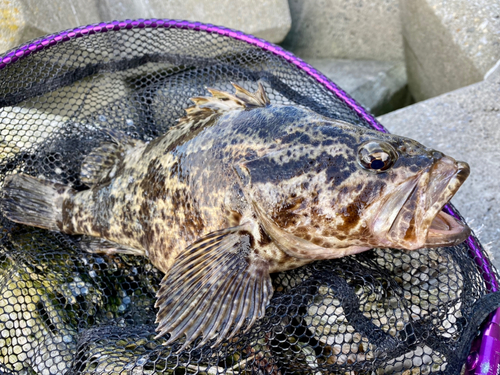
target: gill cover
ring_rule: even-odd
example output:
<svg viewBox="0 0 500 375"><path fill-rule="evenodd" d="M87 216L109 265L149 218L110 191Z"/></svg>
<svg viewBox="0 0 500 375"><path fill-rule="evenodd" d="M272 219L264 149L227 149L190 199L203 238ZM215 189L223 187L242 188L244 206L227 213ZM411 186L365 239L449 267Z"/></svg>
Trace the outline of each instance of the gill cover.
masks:
<svg viewBox="0 0 500 375"><path fill-rule="evenodd" d="M244 163L240 163L234 167L247 200L251 203L259 223L278 248L290 256L301 259L317 260L338 258L371 249L371 246L359 246L355 245L347 246L341 243L333 244L331 239L329 247L322 247L286 231L277 224L272 218L273 209L279 209L279 201L286 201L295 191L297 180L306 173L307 162L300 158L294 158L294 154L289 149L285 149L269 153L263 156Z"/></svg>

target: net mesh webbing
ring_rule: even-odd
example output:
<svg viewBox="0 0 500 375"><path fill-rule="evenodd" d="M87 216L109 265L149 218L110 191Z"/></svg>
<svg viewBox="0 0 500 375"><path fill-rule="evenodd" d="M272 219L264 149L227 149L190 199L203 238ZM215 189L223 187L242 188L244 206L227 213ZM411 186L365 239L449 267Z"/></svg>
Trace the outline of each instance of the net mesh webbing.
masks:
<svg viewBox="0 0 500 375"><path fill-rule="evenodd" d="M323 261L273 276L274 294L264 318L258 321L249 332L212 349L209 344L200 349L177 352L179 345L163 346L164 339L155 340L155 294L163 275L144 258L125 255L104 256L85 252L79 244L80 238L11 223L2 216L0 250L0 373L5 374L297 374L459 374L481 321L500 303L497 293L488 293L488 287L467 245L409 252L381 248L333 261ZM291 103L307 107L323 115L362 126L371 126L340 98L294 64L259 47L219 34L179 28L125 28L114 31L87 35L50 46L10 64L0 70L0 185L6 175L21 172L85 189L78 177L83 157L107 139L102 129L117 128L141 140L151 140L167 131L191 104L188 98L206 94L205 86L232 92L231 81L255 91L258 80L264 81L272 103Z"/></svg>

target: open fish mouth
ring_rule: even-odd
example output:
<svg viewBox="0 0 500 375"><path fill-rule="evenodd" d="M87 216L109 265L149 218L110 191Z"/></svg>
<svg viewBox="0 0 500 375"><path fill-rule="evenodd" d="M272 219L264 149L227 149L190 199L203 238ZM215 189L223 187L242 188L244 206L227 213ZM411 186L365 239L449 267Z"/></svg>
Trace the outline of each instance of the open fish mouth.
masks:
<svg viewBox="0 0 500 375"><path fill-rule="evenodd" d="M471 232L467 226L459 222L453 217L446 213L441 211L436 216L432 222L427 234L426 241L426 247L451 246L465 241Z"/></svg>
<svg viewBox="0 0 500 375"><path fill-rule="evenodd" d="M426 247L451 246L465 241L471 232L469 227L460 222L450 215L442 211L443 206L448 203L469 175L470 169L467 163L461 162L456 162L452 159L447 157L441 159L434 169L431 173L428 189L430 190L428 196L430 205L428 209L428 215L431 220L427 227ZM441 173L441 170L452 164L455 164L455 171L449 179L446 173L442 183L438 179L432 180L433 176ZM436 199L434 200L433 191L436 191ZM424 222L426 223L430 220L424 217ZM445 185L442 189L439 186Z"/></svg>
<svg viewBox="0 0 500 375"><path fill-rule="evenodd" d="M449 202L469 175L470 171L468 164L463 162L458 162L448 157L443 157L434 164L429 172L412 178L399 185L394 193L384 203L373 223L374 233L385 233L386 237L381 242L390 247L411 250L428 247L452 246L463 242L470 234L470 228L450 215L442 211L443 207Z"/></svg>

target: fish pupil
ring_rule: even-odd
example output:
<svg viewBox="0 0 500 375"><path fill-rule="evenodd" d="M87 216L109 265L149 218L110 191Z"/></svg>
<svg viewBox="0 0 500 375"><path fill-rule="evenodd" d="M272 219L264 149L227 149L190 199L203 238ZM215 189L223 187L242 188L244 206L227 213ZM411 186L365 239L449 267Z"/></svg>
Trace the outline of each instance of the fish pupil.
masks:
<svg viewBox="0 0 500 375"><path fill-rule="evenodd" d="M383 161L379 159L375 159L377 160L373 160L370 165L371 168L374 169L379 170L377 169L382 169L385 165L384 161Z"/></svg>

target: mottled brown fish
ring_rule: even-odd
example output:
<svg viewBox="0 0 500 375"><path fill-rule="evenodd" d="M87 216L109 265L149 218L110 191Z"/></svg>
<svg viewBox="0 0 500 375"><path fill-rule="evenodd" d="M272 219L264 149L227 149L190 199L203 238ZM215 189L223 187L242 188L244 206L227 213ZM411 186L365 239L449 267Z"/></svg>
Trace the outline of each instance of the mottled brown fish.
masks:
<svg viewBox="0 0 500 375"><path fill-rule="evenodd" d="M465 240L471 231L441 210L469 175L469 166L406 138L382 133L332 119L293 105L271 105L261 83L253 94L235 84L236 94L209 89L213 96L192 98L195 106L187 109L187 115L164 135L149 143L132 139L116 131L107 131L114 141L101 145L85 158L80 179L91 188L78 193L69 186L21 174L8 176L4 183L2 206L6 216L16 222L71 234L90 235L86 247L92 251L144 255L165 274L157 295L158 338L170 333L166 345L185 336L184 348L199 337L197 347L216 337L215 345L237 333L245 323L248 330L263 314L273 292L269 273L287 270L321 259L337 258L378 247L389 247L408 250L457 244Z"/></svg>

